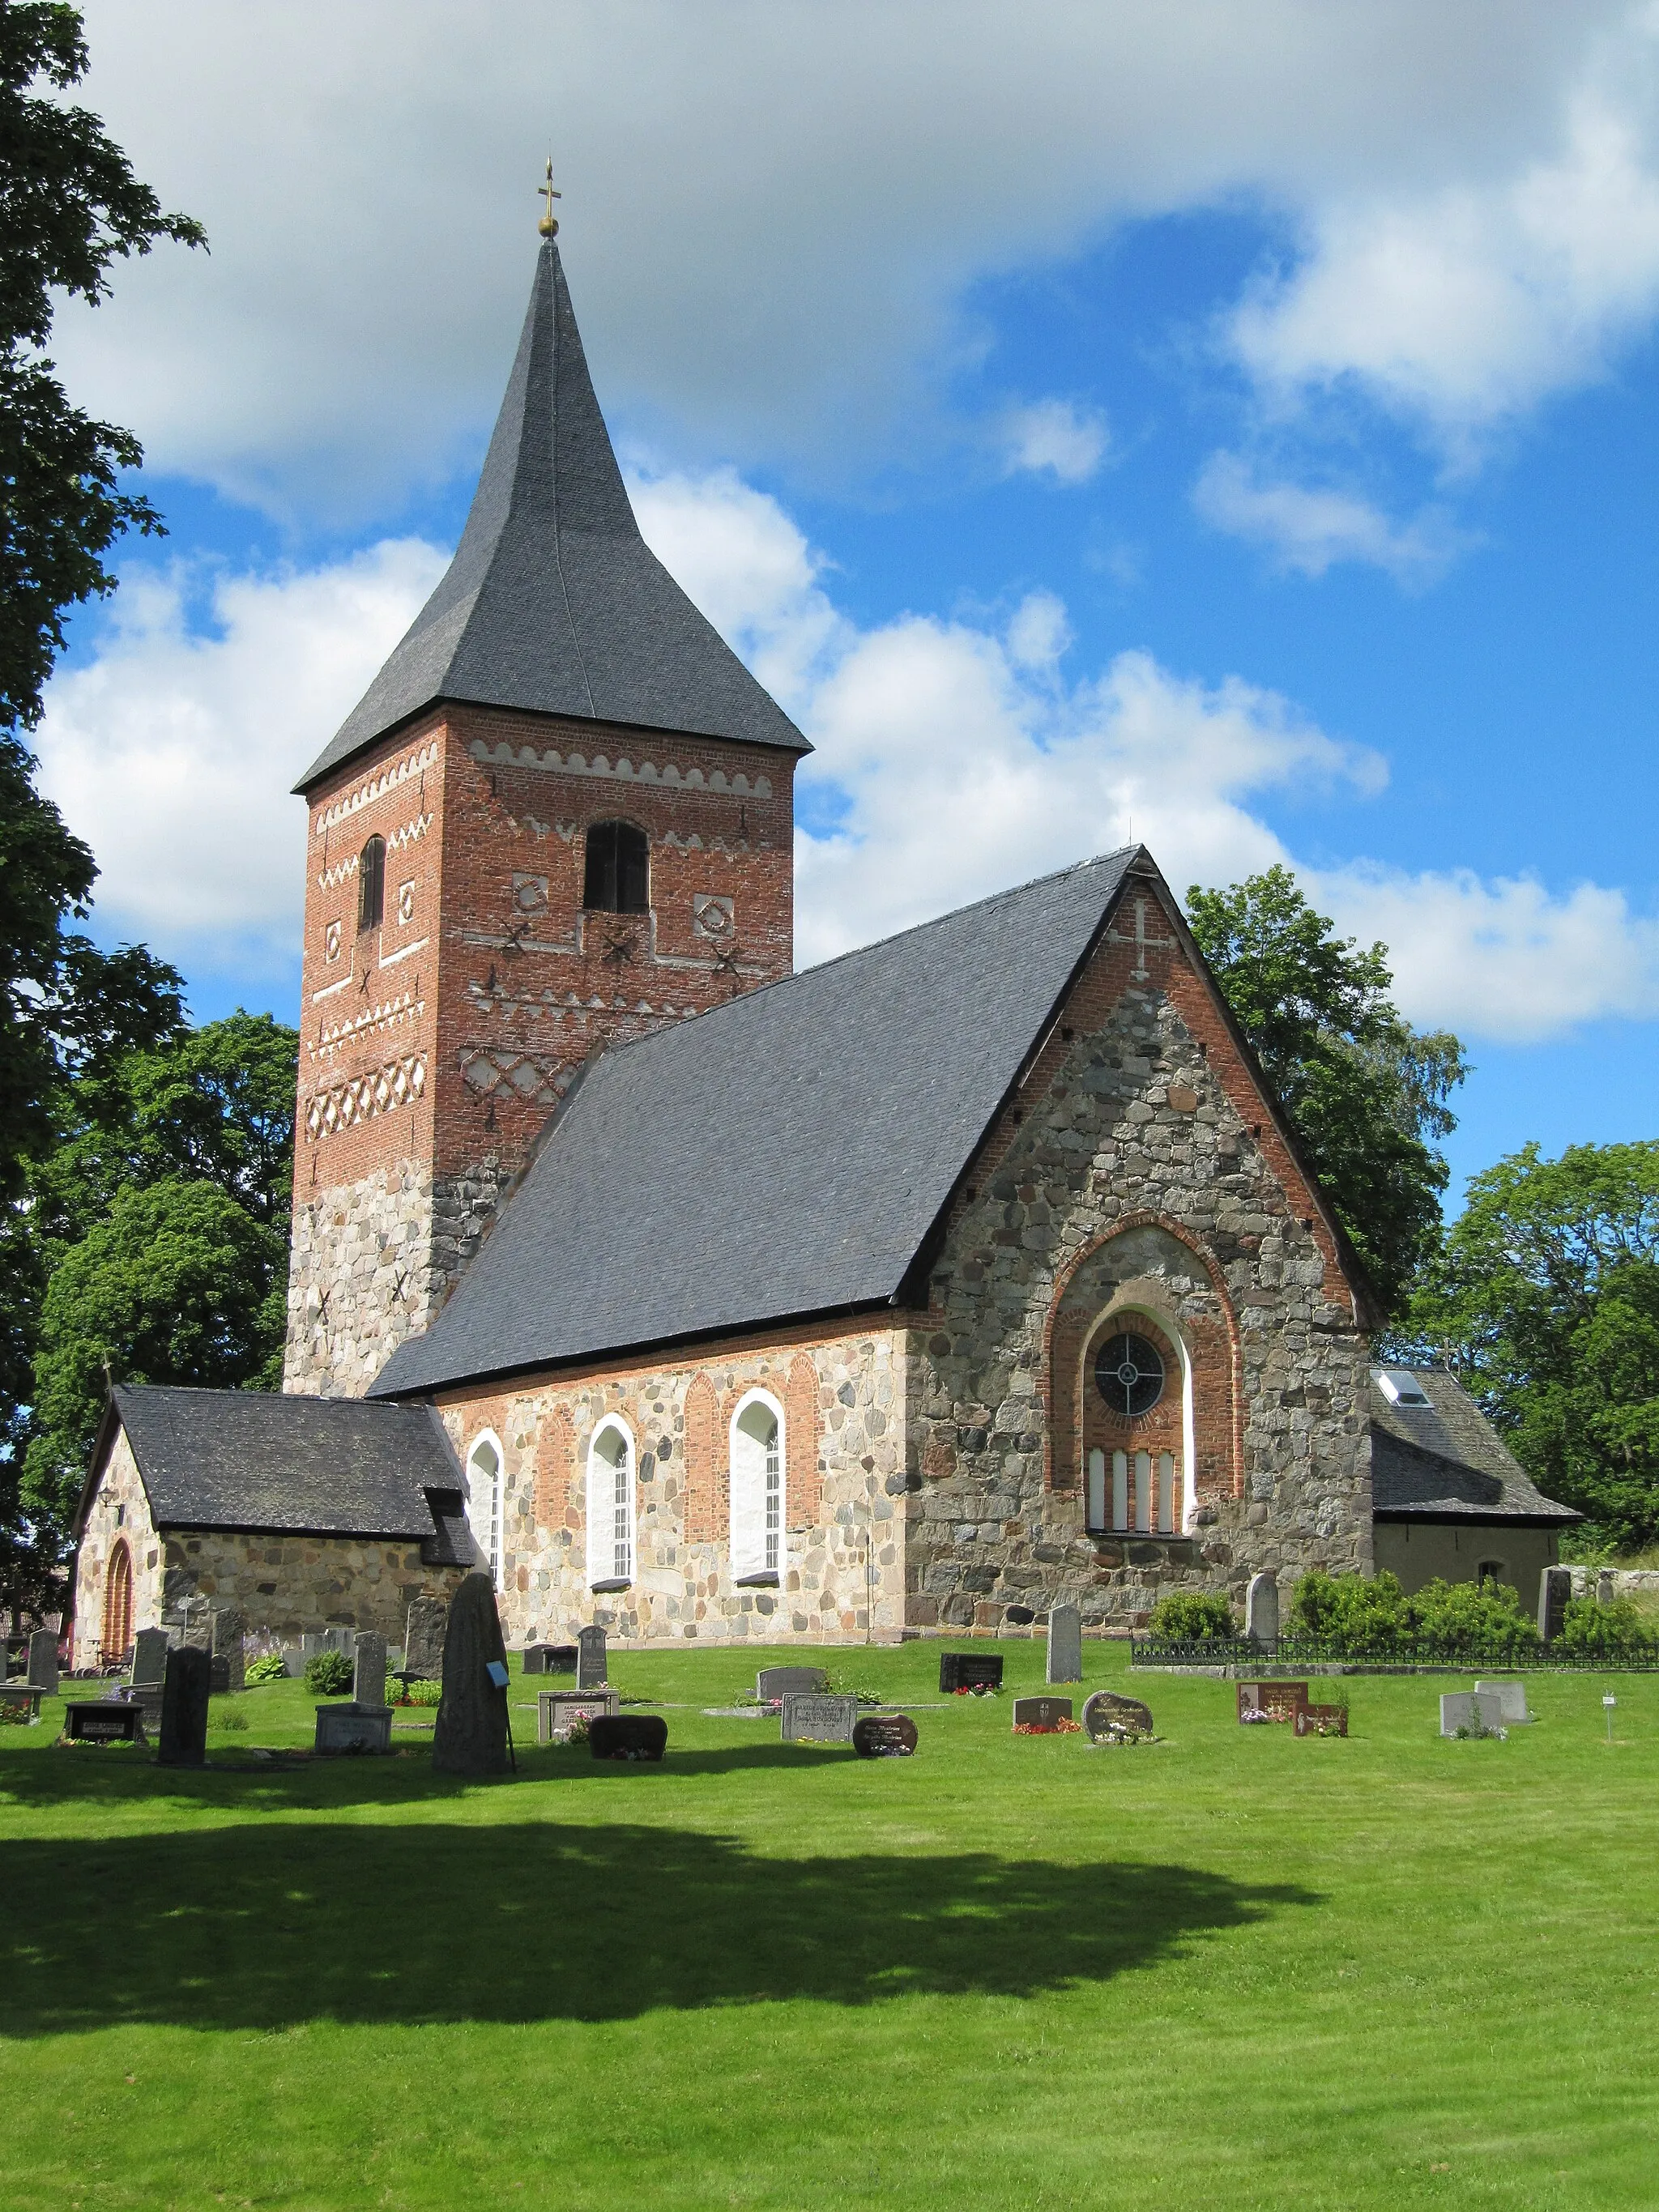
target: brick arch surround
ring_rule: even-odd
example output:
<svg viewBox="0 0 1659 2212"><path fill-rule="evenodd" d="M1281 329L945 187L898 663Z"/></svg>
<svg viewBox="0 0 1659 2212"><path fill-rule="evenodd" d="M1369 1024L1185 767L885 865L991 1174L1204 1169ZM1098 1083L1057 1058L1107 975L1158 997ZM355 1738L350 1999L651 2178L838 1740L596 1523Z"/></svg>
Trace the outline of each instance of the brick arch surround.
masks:
<svg viewBox="0 0 1659 2212"><path fill-rule="evenodd" d="M1131 1310L1146 1310L1164 1336L1179 1335L1191 1363L1193 1408L1192 1488L1199 1506L1243 1498L1244 1489L1242 1350L1237 1316L1218 1264L1189 1231L1152 1212L1127 1216L1078 1254L1057 1279L1045 1325L1040 1390L1045 1410L1045 1483L1050 1492L1073 1493L1081 1487L1085 1439L1084 1354L1119 1291L1139 1285L1152 1294L1141 1302L1130 1296L1122 1302ZM1156 1238L1169 1239L1197 1263L1190 1275L1173 1275Z"/></svg>
<svg viewBox="0 0 1659 2212"><path fill-rule="evenodd" d="M106 1662L123 1657L133 1641L134 1605L134 1584L131 1550L124 1539L119 1539L112 1550L106 1573L101 1639Z"/></svg>

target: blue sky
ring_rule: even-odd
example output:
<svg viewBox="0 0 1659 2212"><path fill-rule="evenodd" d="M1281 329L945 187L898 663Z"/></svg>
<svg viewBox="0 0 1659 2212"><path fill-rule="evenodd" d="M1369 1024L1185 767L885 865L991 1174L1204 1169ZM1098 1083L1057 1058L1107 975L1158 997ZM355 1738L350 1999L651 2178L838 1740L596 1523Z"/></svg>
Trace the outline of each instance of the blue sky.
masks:
<svg viewBox="0 0 1659 2212"><path fill-rule="evenodd" d="M297 4L277 22L158 0L139 30L111 3L89 9L95 104L160 191L208 222L212 257L164 252L121 275L112 305L63 317L56 350L78 397L139 430L172 538L125 556L123 592L80 621L40 740L46 782L103 864L100 933L143 936L184 968L201 1016L243 1002L295 1017L301 811L285 788L341 719L431 585L459 529L529 288L539 161L557 139L567 265L599 391L653 543L820 746L801 786L800 957L815 958L1135 834L1182 890L1286 858L1344 929L1390 942L1407 1012L1460 1031L1476 1064L1450 1153L1459 1178L1519 1145L1648 1136L1659 1005L1652 728L1659 414L1659 26L1649 8L1386 4L981 7L702 8L696 42L672 7L505 9L465 30L443 9L363 4L315 66L322 11Z"/></svg>

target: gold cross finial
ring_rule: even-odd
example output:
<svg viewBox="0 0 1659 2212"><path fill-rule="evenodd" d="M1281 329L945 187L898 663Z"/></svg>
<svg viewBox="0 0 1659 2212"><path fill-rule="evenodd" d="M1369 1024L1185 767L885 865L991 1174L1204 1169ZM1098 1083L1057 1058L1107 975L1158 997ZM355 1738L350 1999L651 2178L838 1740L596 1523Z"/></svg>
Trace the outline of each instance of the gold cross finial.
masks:
<svg viewBox="0 0 1659 2212"><path fill-rule="evenodd" d="M553 166L550 155L546 164L545 180L544 185L538 188L538 195L546 200L545 211L538 224L539 234L548 239L556 235L559 225L552 212L552 202L562 196L552 185Z"/></svg>

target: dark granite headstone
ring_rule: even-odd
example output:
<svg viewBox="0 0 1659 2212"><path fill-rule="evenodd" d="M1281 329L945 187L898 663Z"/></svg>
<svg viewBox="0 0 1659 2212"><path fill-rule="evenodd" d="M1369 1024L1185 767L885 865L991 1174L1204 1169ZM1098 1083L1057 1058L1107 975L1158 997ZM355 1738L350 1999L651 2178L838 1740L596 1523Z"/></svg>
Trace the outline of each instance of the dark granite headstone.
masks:
<svg viewBox="0 0 1659 2212"><path fill-rule="evenodd" d="M546 1644L532 1644L524 1648L522 1657L522 1672L525 1676L544 1674L547 1671L546 1660L553 1647Z"/></svg>
<svg viewBox="0 0 1659 2212"><path fill-rule="evenodd" d="M202 1766L205 1761L211 1667L210 1653L198 1645L185 1645L168 1651L161 1706L158 1762L164 1765Z"/></svg>
<svg viewBox="0 0 1659 2212"><path fill-rule="evenodd" d="M914 1721L906 1714L866 1715L856 1722L851 1739L855 1753L864 1759L913 1755L917 1748L918 1735Z"/></svg>
<svg viewBox="0 0 1659 2212"><path fill-rule="evenodd" d="M620 1692L609 1688L591 1692L542 1691L538 1694L538 1741L542 1744L566 1741L574 1723L580 1718L590 1723L596 1718L620 1711Z"/></svg>
<svg viewBox="0 0 1659 2212"><path fill-rule="evenodd" d="M781 1741L821 1741L851 1742L859 1715L859 1704L855 1695L834 1695L820 1692L786 1692L781 1700Z"/></svg>
<svg viewBox="0 0 1659 2212"><path fill-rule="evenodd" d="M952 1694L959 1691L980 1688L1000 1689L1002 1686L1004 1661L1000 1655L951 1652L940 1655L939 1688L942 1692Z"/></svg>
<svg viewBox="0 0 1659 2212"><path fill-rule="evenodd" d="M591 1756L596 1759L658 1763L662 1759L667 1740L667 1723L659 1716L621 1712L597 1717L589 1724L588 1742Z"/></svg>
<svg viewBox="0 0 1659 2212"><path fill-rule="evenodd" d="M477 1571L464 1577L452 1600L445 1637L441 1697L434 1728L433 1760L434 1771L476 1778L506 1771L508 1765L507 1689L493 1682L488 1671L492 1661L505 1669L506 1654L490 1576Z"/></svg>
<svg viewBox="0 0 1659 2212"><path fill-rule="evenodd" d="M1097 1691L1087 1698L1081 1718L1091 1741L1108 1741L1126 1735L1149 1735L1154 1731L1151 1710L1141 1701L1106 1691Z"/></svg>
<svg viewBox="0 0 1659 2212"><path fill-rule="evenodd" d="M1038 1695L1017 1698L1013 1701L1012 1724L1015 1730L1028 1727L1047 1729L1056 1729L1060 1723L1073 1719L1073 1700L1066 1697Z"/></svg>
<svg viewBox="0 0 1659 2212"><path fill-rule="evenodd" d="M146 1743L143 1705L125 1700L107 1699L100 1701L75 1701L65 1703L64 1739L70 1741Z"/></svg>
<svg viewBox="0 0 1659 2212"><path fill-rule="evenodd" d="M239 1608L226 1606L215 1611L212 1616L212 1650L216 1662L223 1661L225 1678L222 1684L216 1679L213 1688L233 1693L242 1692L246 1686L244 1640L246 1632L246 1617Z"/></svg>
<svg viewBox="0 0 1659 2212"><path fill-rule="evenodd" d="M604 1686L607 1678L606 1631L595 1624L579 1631L576 1686L580 1692Z"/></svg>
<svg viewBox="0 0 1659 2212"><path fill-rule="evenodd" d="M1559 1565L1544 1568L1540 1576L1537 1627L1541 1640L1547 1644L1558 1637L1565 1623L1565 1610L1571 1595L1571 1577L1568 1569Z"/></svg>
<svg viewBox="0 0 1659 2212"><path fill-rule="evenodd" d="M406 1677L415 1679L438 1679L441 1675L447 1616L447 1607L441 1600L422 1597L412 1601L408 1609L404 1669Z"/></svg>
<svg viewBox="0 0 1659 2212"><path fill-rule="evenodd" d="M571 1645L548 1645L544 1670L549 1675L575 1675L579 1662L578 1646Z"/></svg>
<svg viewBox="0 0 1659 2212"><path fill-rule="evenodd" d="M815 1694L823 1691L828 1679L826 1670L818 1668L798 1666L781 1666L760 1669L757 1675L756 1695L758 1701L767 1703L793 1694Z"/></svg>
<svg viewBox="0 0 1659 2212"><path fill-rule="evenodd" d="M58 1685L58 1637L51 1629L40 1629L31 1633L28 1644L27 1680L31 1686L41 1689L46 1694L56 1696Z"/></svg>

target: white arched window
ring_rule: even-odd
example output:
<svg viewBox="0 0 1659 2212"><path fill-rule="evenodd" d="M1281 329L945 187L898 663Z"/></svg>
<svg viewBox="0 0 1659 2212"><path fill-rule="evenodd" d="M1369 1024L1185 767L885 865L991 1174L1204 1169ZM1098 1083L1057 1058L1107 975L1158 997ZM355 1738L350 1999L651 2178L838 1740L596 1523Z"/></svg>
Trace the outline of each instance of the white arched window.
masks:
<svg viewBox="0 0 1659 2212"><path fill-rule="evenodd" d="M503 1464L500 1443L491 1431L477 1437L469 1450L465 1465L466 1518L483 1566L487 1567L495 1588L501 1585L501 1540L503 1510Z"/></svg>
<svg viewBox="0 0 1659 2212"><path fill-rule="evenodd" d="M624 1423L610 1416L597 1428L588 1451L586 1498L588 1580L592 1589L624 1588L633 1580L635 1538L635 1455L633 1439Z"/></svg>
<svg viewBox="0 0 1659 2212"><path fill-rule="evenodd" d="M731 1565L734 1582L776 1583L783 1565L785 1506L782 1408L764 1393L752 1392L741 1400L732 1419L730 1435Z"/></svg>

